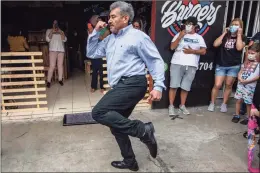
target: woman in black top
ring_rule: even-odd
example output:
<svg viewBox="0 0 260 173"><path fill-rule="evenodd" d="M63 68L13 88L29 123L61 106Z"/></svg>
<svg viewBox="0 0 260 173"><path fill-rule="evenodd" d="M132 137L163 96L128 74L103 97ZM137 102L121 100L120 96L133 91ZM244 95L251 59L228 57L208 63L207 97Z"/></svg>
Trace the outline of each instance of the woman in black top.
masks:
<svg viewBox="0 0 260 173"><path fill-rule="evenodd" d="M215 84L212 90L211 98L211 102L208 108L208 110L213 112L215 109L215 101L219 90L222 86L222 85L225 80L225 89L223 102L220 109L221 112L227 112L227 102L231 92L233 84L235 80L240 69L241 60L242 56L243 49L245 46L245 38L243 35L243 22L240 18L236 18L232 20L232 21L229 27L230 28L226 28L222 35L217 38L214 42L214 47L219 48L217 59L217 63L215 73Z"/></svg>

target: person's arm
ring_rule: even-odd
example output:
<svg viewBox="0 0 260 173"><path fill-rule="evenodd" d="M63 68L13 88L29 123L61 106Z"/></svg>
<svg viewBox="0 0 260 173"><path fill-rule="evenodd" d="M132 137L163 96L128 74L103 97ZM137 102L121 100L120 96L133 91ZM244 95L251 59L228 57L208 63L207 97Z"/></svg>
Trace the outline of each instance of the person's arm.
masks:
<svg viewBox="0 0 260 173"><path fill-rule="evenodd" d="M219 47L222 43L223 39L227 33L227 27L224 32L221 34L223 35L221 35L214 41L213 46L215 47Z"/></svg>
<svg viewBox="0 0 260 173"><path fill-rule="evenodd" d="M255 34L251 39L249 43L248 47L253 45L256 40L260 39L260 32L259 32Z"/></svg>
<svg viewBox="0 0 260 173"><path fill-rule="evenodd" d="M248 45L248 47L253 45L255 43L253 42L255 41L251 40Z"/></svg>
<svg viewBox="0 0 260 173"><path fill-rule="evenodd" d="M242 31L243 32L241 28L239 28L238 31L237 35L236 48L238 51L242 51L245 46L245 41L244 43L242 36L243 38L242 33L243 35Z"/></svg>
<svg viewBox="0 0 260 173"><path fill-rule="evenodd" d="M67 41L67 37L66 37L64 32L61 30L59 32L61 36L62 41L65 42Z"/></svg>
<svg viewBox="0 0 260 173"><path fill-rule="evenodd" d="M207 47L205 42L203 38L204 37L199 37L199 43L200 49L196 50L189 47L190 48L186 48L182 51L186 54L192 54L201 55L205 55L206 53L206 49Z"/></svg>
<svg viewBox="0 0 260 173"><path fill-rule="evenodd" d="M253 79L249 80L245 80L246 85L247 84L257 81L259 78L259 76L254 77Z"/></svg>
<svg viewBox="0 0 260 173"><path fill-rule="evenodd" d="M154 84L154 88L152 89L162 92L163 89L167 89L166 88L164 84L165 77L164 74L164 62L156 47L152 41L147 35L143 34L140 42L138 46L137 44L137 50L138 54L142 59L145 63L148 68L149 72L151 75L155 83Z"/></svg>
<svg viewBox="0 0 260 173"><path fill-rule="evenodd" d="M202 47L198 50L195 50L191 49L191 54L201 55L205 55L206 53L206 48ZM187 50L186 48L184 51L185 54L185 50Z"/></svg>
<svg viewBox="0 0 260 173"><path fill-rule="evenodd" d="M180 40L181 41L185 34L185 31L182 31L176 35L173 39L171 43L170 49L172 50L176 49L179 44Z"/></svg>
<svg viewBox="0 0 260 173"><path fill-rule="evenodd" d="M87 57L92 59L99 58L103 58L105 56L106 52L106 45L108 41L109 37L109 36L107 37L103 40L99 42L99 36L100 36L99 32L95 31L97 30L95 28L92 33L88 36L86 50L86 55Z"/></svg>
<svg viewBox="0 0 260 173"><path fill-rule="evenodd" d="M244 81L241 77L241 74L243 70L244 66L245 65L242 65L240 70L238 74L238 80L239 82L243 82Z"/></svg>
<svg viewBox="0 0 260 173"><path fill-rule="evenodd" d="M255 73L258 74L258 75L250 80L245 80L244 83L247 84L257 81L260 77L259 78L260 72L260 64L258 64L258 67L257 65Z"/></svg>
<svg viewBox="0 0 260 173"><path fill-rule="evenodd" d="M91 24L92 23L88 23L87 25L88 29L88 34L91 34L93 31L94 30Z"/></svg>
<svg viewBox="0 0 260 173"><path fill-rule="evenodd" d="M48 29L46 32L46 41L49 42L51 41L53 33L53 30L52 29Z"/></svg>

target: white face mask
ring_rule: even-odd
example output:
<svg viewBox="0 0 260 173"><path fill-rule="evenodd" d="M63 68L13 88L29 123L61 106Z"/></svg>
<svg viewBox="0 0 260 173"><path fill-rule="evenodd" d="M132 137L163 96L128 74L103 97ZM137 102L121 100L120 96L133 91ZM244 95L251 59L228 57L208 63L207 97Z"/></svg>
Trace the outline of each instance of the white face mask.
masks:
<svg viewBox="0 0 260 173"><path fill-rule="evenodd" d="M186 25L185 27L186 33L190 33L192 30L192 25Z"/></svg>
<svg viewBox="0 0 260 173"><path fill-rule="evenodd" d="M253 61L257 60L256 59L256 54L248 54L248 60Z"/></svg>

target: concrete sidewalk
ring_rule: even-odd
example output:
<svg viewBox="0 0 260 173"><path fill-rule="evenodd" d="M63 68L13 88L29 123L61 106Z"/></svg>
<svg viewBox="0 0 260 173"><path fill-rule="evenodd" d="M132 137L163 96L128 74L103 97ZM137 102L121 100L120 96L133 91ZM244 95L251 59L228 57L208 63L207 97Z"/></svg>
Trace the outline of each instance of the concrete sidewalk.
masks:
<svg viewBox="0 0 260 173"><path fill-rule="evenodd" d="M166 109L160 110L152 110L132 113L131 119L139 118L145 122L152 121L156 129L156 135L159 147L159 154L157 158L153 159L149 156L147 147L135 138L131 138L132 143L141 172L196 172L200 171L211 172L247 172L247 140L241 136L247 127L240 124L231 123L232 113L223 114L218 112L212 113L207 112L205 107L199 108L191 108L192 115L188 116L183 116L183 119L170 120ZM61 117L57 117L49 121L36 121L30 122L8 123L2 124L2 171L5 172L67 172L123 172L110 166L110 161L122 159L117 145L108 128L100 125L88 125L65 127L62 126ZM255 157L254 167L258 165L259 159ZM129 172L129 170L122 170L124 171Z"/></svg>

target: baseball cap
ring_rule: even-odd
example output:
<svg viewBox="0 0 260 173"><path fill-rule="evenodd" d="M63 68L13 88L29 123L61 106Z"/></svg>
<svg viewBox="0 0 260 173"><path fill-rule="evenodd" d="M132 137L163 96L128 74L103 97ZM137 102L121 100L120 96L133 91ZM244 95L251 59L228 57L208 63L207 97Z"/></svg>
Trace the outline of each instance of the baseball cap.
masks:
<svg viewBox="0 0 260 173"><path fill-rule="evenodd" d="M185 24L186 22L191 23L194 25L197 25L197 21L198 22L196 17L191 16L186 19L182 20L182 23Z"/></svg>

